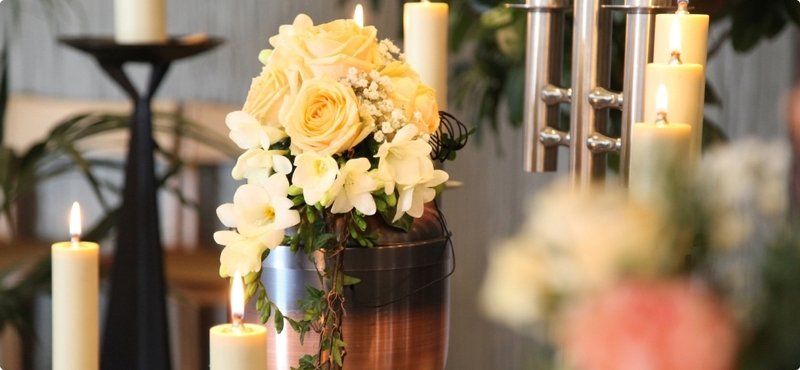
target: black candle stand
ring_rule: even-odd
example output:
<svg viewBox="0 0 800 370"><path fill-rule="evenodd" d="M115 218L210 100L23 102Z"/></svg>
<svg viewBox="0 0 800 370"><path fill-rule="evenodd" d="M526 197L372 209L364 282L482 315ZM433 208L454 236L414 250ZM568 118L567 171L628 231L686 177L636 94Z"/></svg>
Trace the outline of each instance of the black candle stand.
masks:
<svg viewBox="0 0 800 370"><path fill-rule="evenodd" d="M61 38L60 42L93 56L105 72L130 98L134 106L130 128L130 140L122 205L117 224L117 239L101 353L101 370L167 370L171 369L165 294L165 285L159 224L154 156L155 143L153 138L151 101L172 62L208 51L221 44L221 39L213 38L191 41L175 39L159 44L119 44L110 38L85 37ZM144 93L138 92L123 69L123 65L131 62L150 64L151 74Z"/></svg>

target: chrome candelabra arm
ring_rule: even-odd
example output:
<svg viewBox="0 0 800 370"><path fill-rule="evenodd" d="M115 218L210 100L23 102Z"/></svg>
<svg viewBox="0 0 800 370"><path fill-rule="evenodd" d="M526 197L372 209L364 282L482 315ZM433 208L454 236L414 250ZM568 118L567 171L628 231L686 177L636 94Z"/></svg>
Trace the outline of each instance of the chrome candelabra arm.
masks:
<svg viewBox="0 0 800 370"><path fill-rule="evenodd" d="M540 133L547 128L558 127L559 111L558 103L569 101L569 91L556 87L561 81L563 57L563 44L564 12L569 9L569 0L527 0L525 4L507 4L508 7L527 11L527 34L526 69L524 111L524 169L529 172L556 171L558 150L557 146L547 146L540 142Z"/></svg>

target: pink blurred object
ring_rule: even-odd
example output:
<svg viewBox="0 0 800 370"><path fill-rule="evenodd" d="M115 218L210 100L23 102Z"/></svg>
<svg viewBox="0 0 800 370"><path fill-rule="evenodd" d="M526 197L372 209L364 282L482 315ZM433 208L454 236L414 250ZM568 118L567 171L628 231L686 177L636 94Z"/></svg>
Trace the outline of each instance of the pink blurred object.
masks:
<svg viewBox="0 0 800 370"><path fill-rule="evenodd" d="M709 291L683 280L660 282L639 282L627 283L605 292L578 305L566 315L560 336L567 360L576 370L729 370L734 368L737 347L736 332L730 315L715 297Z"/></svg>

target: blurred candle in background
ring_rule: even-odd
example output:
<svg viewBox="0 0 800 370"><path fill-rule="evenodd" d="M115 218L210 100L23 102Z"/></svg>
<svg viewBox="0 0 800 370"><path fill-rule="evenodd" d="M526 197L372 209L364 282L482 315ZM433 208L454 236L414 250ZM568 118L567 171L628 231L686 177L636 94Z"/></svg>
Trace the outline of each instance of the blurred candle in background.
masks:
<svg viewBox="0 0 800 370"><path fill-rule="evenodd" d="M122 44L143 44L162 43L167 41L166 22L166 7L165 0L114 0L115 22L115 41Z"/></svg>
<svg viewBox="0 0 800 370"><path fill-rule="evenodd" d="M447 88L448 74L447 70L448 62L448 16L449 8L446 3L430 2L426 0L419 2L407 2L404 7L404 49L406 60L413 69L419 73L421 80L435 90L438 105L440 110L447 110Z"/></svg>
<svg viewBox="0 0 800 370"><path fill-rule="evenodd" d="M70 213L70 241L52 244L52 326L53 370L97 370L99 366L99 319L98 315L99 305L98 297L99 283L99 244L80 241L81 227L80 206L75 202Z"/></svg>

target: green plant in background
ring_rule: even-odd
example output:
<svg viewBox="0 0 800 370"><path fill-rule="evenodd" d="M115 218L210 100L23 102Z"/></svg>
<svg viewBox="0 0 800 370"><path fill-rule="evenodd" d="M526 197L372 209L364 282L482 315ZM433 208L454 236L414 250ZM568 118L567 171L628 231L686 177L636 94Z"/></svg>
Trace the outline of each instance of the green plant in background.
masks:
<svg viewBox="0 0 800 370"><path fill-rule="evenodd" d="M526 38L526 13L505 8L504 3L519 1L485 0L450 0L451 14L450 45L454 54L467 55L456 66L452 81L459 93L452 97L458 106L466 111L475 123L496 130L501 122L506 121L516 127L522 123L524 84L524 66ZM714 27L726 27L717 39L712 41L709 53L711 59L729 40L737 52L748 52L761 41L775 37L787 26L800 24L800 4L793 0L718 0L693 3L694 12L711 14ZM611 89L621 88L624 44L624 16L615 13L612 46L612 70ZM706 140L720 139L724 137L715 124L706 118L707 127ZM711 83L706 88L706 104L711 105L721 104ZM566 86L569 81L569 49L565 54L565 74L562 80ZM613 134L619 131L618 116L612 114L612 126L608 130ZM571 38L568 14L565 36L567 49Z"/></svg>
<svg viewBox="0 0 800 370"><path fill-rule="evenodd" d="M69 173L79 172L90 186L96 198L105 212L85 236L87 240L100 240L108 236L116 221L116 216L120 206L109 201L106 195L121 193L121 186L107 180L107 171L124 171L124 161L94 157L83 149L89 141L106 134L128 130L130 122L128 116L100 113L87 113L74 116L60 123L44 138L22 153L16 153L6 146L0 146L0 209L14 230L14 207L21 198L35 191L38 185ZM14 266L5 271L0 271L0 282L4 281L4 277L15 274L23 276L12 279L13 283L7 285L0 283L0 331L7 325L15 326L22 333L30 335L30 311L27 307L36 294L48 288L50 281L50 261L48 257L41 261ZM170 133L182 138L195 141L232 156L236 149L226 140L208 129L188 120L180 114L155 114L154 129L156 133ZM197 207L183 196L179 189L169 186L169 179L184 169L185 163L175 150L162 147L156 144L156 153L168 164L157 176L159 188L173 193L185 206ZM98 171L106 171L106 176L98 176Z"/></svg>

